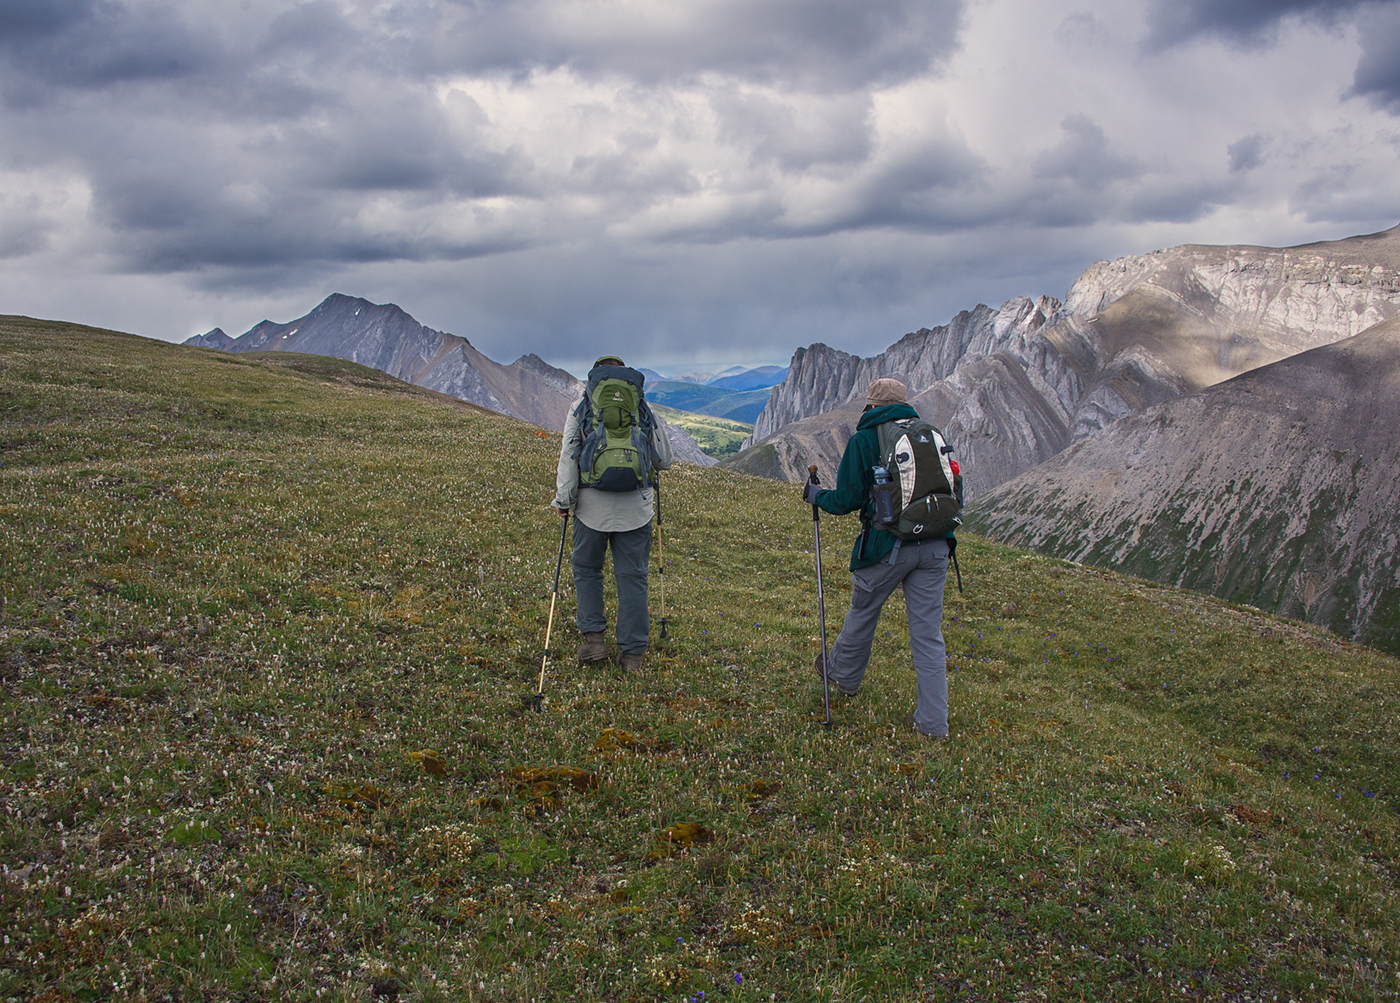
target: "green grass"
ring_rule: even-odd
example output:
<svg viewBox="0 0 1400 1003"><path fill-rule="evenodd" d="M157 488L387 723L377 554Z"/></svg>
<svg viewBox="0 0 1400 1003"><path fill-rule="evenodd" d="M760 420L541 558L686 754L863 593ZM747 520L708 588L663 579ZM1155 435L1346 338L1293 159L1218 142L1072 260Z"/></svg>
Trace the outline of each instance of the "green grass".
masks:
<svg viewBox="0 0 1400 1003"><path fill-rule="evenodd" d="M680 426L692 435L706 454L720 460L738 453L745 439L753 433L754 425L675 409L655 403L653 407L667 423Z"/></svg>
<svg viewBox="0 0 1400 1003"><path fill-rule="evenodd" d="M959 550L967 593L948 592L952 741L927 745L900 726L914 699L902 607L891 602L863 693L833 708L834 729L821 729L810 513L791 486L693 466L669 473L664 544L668 639L656 638L645 676L570 666L572 592L560 596L544 715L523 710L543 644L559 522L547 509L558 437L415 390L345 362L301 356L229 356L63 325L0 319L0 865L0 998L459 1000L762 1000L1395 999L1400 981L1400 813L1395 659L1244 607L966 539ZM843 559L856 525L825 519L828 621L838 624L850 592Z"/></svg>

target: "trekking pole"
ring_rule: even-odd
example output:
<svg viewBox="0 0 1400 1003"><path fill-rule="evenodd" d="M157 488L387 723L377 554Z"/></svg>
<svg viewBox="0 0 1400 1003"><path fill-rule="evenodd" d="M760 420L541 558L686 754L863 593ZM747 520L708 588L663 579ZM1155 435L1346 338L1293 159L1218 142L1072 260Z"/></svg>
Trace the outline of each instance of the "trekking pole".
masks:
<svg viewBox="0 0 1400 1003"><path fill-rule="evenodd" d="M829 694L828 655L825 632L824 598L822 576L819 511L818 506L813 502L812 509L814 532L816 569L819 610L819 619L822 659L822 666L824 705L824 728L831 729L831 721ZM816 465L810 465L808 484L820 485Z"/></svg>
<svg viewBox="0 0 1400 1003"><path fill-rule="evenodd" d="M664 551L662 532L662 509L660 479L658 474L655 485L656 519L658 554L658 571L660 591L660 639L667 639L668 619L666 615L665 598Z"/></svg>
<svg viewBox="0 0 1400 1003"><path fill-rule="evenodd" d="M543 653L537 689L535 695L524 698L526 704L537 713L542 713L543 686L546 668L550 652L549 646L552 629L552 623L558 591L569 514L566 512L561 519L561 531L557 561Z"/></svg>

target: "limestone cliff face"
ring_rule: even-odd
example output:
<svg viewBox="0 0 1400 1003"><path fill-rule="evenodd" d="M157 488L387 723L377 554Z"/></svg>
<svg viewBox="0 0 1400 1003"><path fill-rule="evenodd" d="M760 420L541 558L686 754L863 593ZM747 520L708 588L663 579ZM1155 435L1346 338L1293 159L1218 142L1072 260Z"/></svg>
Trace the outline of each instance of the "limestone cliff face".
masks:
<svg viewBox="0 0 1400 1003"><path fill-rule="evenodd" d="M966 512L969 528L1007 543L1211 593L1323 625L1340 634L1400 653L1400 450L1400 316L1353 337L1302 353L1127 417L1071 445L1048 461L980 497Z"/></svg>
<svg viewBox="0 0 1400 1003"><path fill-rule="evenodd" d="M758 418L750 442L759 442L784 426L864 397L868 385L877 378L893 376L912 388L924 388L951 374L963 358L987 355L1010 336L1036 328L1059 309L1059 303L1047 296L1035 301L1019 296L995 311L983 305L958 314L947 325L908 334L878 356L863 359L820 344L796 350L784 381L772 389L768 405Z"/></svg>
<svg viewBox="0 0 1400 1003"><path fill-rule="evenodd" d="M412 384L437 391L551 429L562 428L566 414L583 385L569 373L550 366L536 356L528 354L509 366L498 363L478 352L466 339L425 327L394 304L377 304L335 293L302 318L283 324L263 321L238 338L218 346L231 352L288 351L334 356L372 367ZM209 343L210 335L203 335L186 343Z"/></svg>
<svg viewBox="0 0 1400 1003"><path fill-rule="evenodd" d="M880 355L865 360L821 345L797 352L786 381L775 388L747 446L768 446L762 458L728 460L728 465L801 480L810 461L834 470L852 426L844 406L859 401L872 378L891 375L904 379L913 394L960 402L929 418L943 425L965 468L969 499L1122 418L1306 350L1345 338L1400 313L1400 226L1382 233L1293 248L1189 245L1093 265L1072 286L1063 305L1049 297L1012 299L995 311L984 306L958 315L948 326L911 333Z"/></svg>
<svg viewBox="0 0 1400 1003"><path fill-rule="evenodd" d="M723 465L791 480L804 479L810 463L833 474L863 409L865 391L872 379L893 375L910 386L912 404L942 428L969 473L964 491L975 493L1024 468L1023 464L1048 456L1070 441L1071 407L1083 382L1041 330L1058 313L1059 303L1048 296L1035 300L1019 296L995 310L982 306L958 316L948 326L908 335L888 352L867 361L849 355L839 359L843 402L833 410L799 419L760 440L758 430L748 442L764 452L748 459L743 453ZM797 371L799 381L786 399L794 408L821 391L821 354L832 352L824 347L813 364L813 352L797 353L790 368L788 382ZM975 453L982 468L972 475L970 459Z"/></svg>
<svg viewBox="0 0 1400 1003"><path fill-rule="evenodd" d="M1396 314L1400 299L1400 231L1399 227L1376 234L1280 249L1243 245L1185 245L1144 255L1096 263L1079 278L1065 298L1066 311L1082 316L1095 316L1133 289L1151 290L1197 311L1220 329L1260 340L1284 356L1351 336Z"/></svg>

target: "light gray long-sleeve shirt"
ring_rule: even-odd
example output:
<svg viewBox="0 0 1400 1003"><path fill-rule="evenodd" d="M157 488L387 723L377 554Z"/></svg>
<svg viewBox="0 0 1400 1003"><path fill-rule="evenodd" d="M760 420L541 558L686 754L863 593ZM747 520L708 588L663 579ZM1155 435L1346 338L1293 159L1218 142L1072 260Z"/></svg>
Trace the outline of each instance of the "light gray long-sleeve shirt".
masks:
<svg viewBox="0 0 1400 1003"><path fill-rule="evenodd" d="M597 532L624 532L641 528L650 522L653 514L652 489L648 487L633 491L611 492L580 486L578 458L582 450L581 409L577 406L583 400L581 396L571 409L564 428L556 480L556 493L552 505L557 509L571 509L580 522ZM664 470L671 468L673 456L664 420L653 411L655 419L652 442L657 459L657 469Z"/></svg>

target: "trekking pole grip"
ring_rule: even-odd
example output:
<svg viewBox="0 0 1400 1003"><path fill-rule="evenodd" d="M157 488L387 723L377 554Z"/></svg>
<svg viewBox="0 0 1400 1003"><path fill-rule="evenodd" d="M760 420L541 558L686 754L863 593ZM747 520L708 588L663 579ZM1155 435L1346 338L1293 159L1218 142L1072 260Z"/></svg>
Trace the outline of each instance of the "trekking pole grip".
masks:
<svg viewBox="0 0 1400 1003"><path fill-rule="evenodd" d="M808 483L814 485L820 485L820 482L817 471L817 466L813 464L808 467L809 476ZM814 522L818 521L819 517L819 513L818 506L812 502L812 511Z"/></svg>

